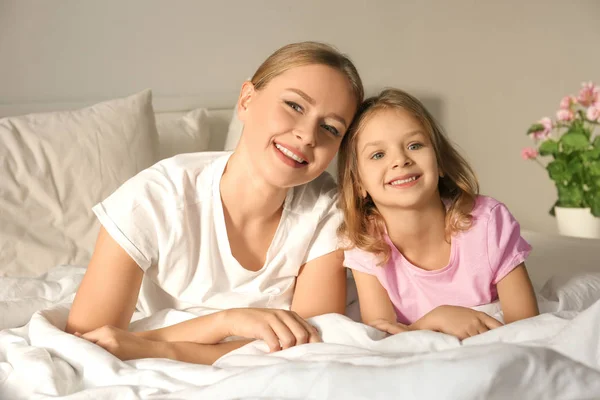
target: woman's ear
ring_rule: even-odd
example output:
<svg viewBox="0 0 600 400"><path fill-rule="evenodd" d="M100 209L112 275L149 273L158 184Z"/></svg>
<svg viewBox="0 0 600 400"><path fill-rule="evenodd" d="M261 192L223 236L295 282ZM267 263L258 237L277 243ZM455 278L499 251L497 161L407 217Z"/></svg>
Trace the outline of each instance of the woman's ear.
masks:
<svg viewBox="0 0 600 400"><path fill-rule="evenodd" d="M249 81L245 81L242 86L237 104L237 117L241 122L245 122L249 105L250 102L255 93L255 89L253 84Z"/></svg>

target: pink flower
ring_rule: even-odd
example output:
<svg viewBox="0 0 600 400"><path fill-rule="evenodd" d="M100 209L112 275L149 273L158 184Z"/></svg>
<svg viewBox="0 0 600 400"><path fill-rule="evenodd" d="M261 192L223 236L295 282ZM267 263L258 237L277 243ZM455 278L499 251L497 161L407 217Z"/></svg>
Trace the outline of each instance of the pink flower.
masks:
<svg viewBox="0 0 600 400"><path fill-rule="evenodd" d="M557 120L563 122L569 122L573 120L575 116L575 115L572 110L566 109L560 109L562 110L558 110L556 116L557 116Z"/></svg>
<svg viewBox="0 0 600 400"><path fill-rule="evenodd" d="M566 96L561 100L560 105L560 109L562 109L566 110L571 109L572 106L577 103L577 99L573 96Z"/></svg>
<svg viewBox="0 0 600 400"><path fill-rule="evenodd" d="M531 135L535 140L544 140L548 138L553 128L553 124L551 119L549 117L545 117L540 120L537 122L543 126L543 129L539 131L533 132L532 131Z"/></svg>
<svg viewBox="0 0 600 400"><path fill-rule="evenodd" d="M584 82L577 98L577 99L582 106L587 107L594 103L598 101L600 97L600 87L595 86L593 82Z"/></svg>
<svg viewBox="0 0 600 400"><path fill-rule="evenodd" d="M538 153L536 149L531 147L527 147L523 149L521 153L522 158L525 160L535 159L538 155Z"/></svg>
<svg viewBox="0 0 600 400"><path fill-rule="evenodd" d="M596 104L591 106L587 109L586 116L588 120L592 121L596 121L600 122L600 108L597 104L596 106L597 102Z"/></svg>

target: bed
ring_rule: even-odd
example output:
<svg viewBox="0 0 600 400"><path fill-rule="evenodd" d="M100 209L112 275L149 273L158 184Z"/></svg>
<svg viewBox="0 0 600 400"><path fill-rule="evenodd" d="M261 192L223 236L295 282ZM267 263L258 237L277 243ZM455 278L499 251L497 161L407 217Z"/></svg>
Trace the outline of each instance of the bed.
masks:
<svg viewBox="0 0 600 400"><path fill-rule="evenodd" d="M0 335L0 399L38 399L64 397L69 399L308 398L504 399L508 397L534 399L599 399L600 391L600 240L568 238L526 231L522 233L535 249L527 263L535 285L542 314L463 341L447 335L423 331L386 337L380 332L355 321L359 318L355 287L349 277L347 315L322 315L311 320L322 332L324 343L300 346L269 355L264 342L256 341L219 359L213 366L202 366L161 359L148 359L123 362L93 344L63 332L70 304L83 274L99 226L89 209L126 179L160 159L182 152L213 151L234 148L242 128L231 108L207 110L192 97L153 99L149 90L128 97L98 103L6 105L0 107L0 122ZM171 324L193 317L184 311L166 310L148 318L136 312L130 329L141 330ZM480 308L501 319L497 303ZM12 117L28 113L37 113L26 117Z"/></svg>

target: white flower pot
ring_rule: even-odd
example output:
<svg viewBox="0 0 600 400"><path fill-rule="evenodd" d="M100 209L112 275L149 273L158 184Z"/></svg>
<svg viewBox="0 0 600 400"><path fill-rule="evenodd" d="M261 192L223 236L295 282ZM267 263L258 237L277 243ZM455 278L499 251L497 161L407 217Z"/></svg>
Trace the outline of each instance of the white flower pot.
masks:
<svg viewBox="0 0 600 400"><path fill-rule="evenodd" d="M566 236L571 236L587 238L600 238L600 218L594 217L591 213L589 208L573 208L555 207L555 212L559 234Z"/></svg>

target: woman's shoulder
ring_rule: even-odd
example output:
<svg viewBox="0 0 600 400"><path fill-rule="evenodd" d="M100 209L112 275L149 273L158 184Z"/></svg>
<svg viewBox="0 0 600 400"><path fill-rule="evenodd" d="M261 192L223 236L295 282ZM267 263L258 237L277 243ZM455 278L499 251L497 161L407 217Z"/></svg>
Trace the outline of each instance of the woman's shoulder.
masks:
<svg viewBox="0 0 600 400"><path fill-rule="evenodd" d="M213 174L210 172L216 169L220 163L225 164L230 153L226 152L205 152L197 153L181 154L158 162L152 166L142 171L127 181L117 191L122 195L132 196L137 203L147 200L166 205L170 204L179 207L186 203L198 201L198 197L203 194L210 194L211 190L199 190L211 184Z"/></svg>
<svg viewBox="0 0 600 400"><path fill-rule="evenodd" d="M181 154L159 161L148 169L154 170L165 177L176 177L184 175L192 176L196 176L200 174L205 170L210 170L221 164L224 165L232 152L198 152L196 153L189 153Z"/></svg>
<svg viewBox="0 0 600 400"><path fill-rule="evenodd" d="M335 181L328 172L323 172L320 176L310 182L293 188L293 196L289 206L291 211L298 214L303 214L317 212L322 212L330 209L336 206L338 196L337 185Z"/></svg>

